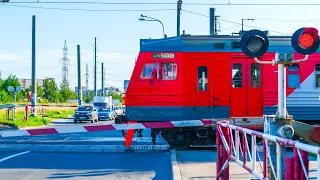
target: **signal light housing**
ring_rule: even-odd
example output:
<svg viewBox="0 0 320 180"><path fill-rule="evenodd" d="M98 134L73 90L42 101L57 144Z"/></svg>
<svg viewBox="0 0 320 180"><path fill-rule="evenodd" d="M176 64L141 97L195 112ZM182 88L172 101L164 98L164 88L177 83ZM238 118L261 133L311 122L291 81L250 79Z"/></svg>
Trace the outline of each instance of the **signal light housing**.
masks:
<svg viewBox="0 0 320 180"><path fill-rule="evenodd" d="M294 61L294 57L293 53L286 53L276 52L275 59L278 65L279 64L289 64Z"/></svg>
<svg viewBox="0 0 320 180"><path fill-rule="evenodd" d="M240 47L243 52L248 56L252 58L256 58L262 56L268 49L269 45L269 41L267 36L266 33L263 32L259 30L250 30L243 35L240 42Z"/></svg>
<svg viewBox="0 0 320 180"><path fill-rule="evenodd" d="M291 42L292 46L296 52L303 55L307 55L315 53L318 50L319 46L319 39L318 30L314 28L310 27L311 28L301 28L296 31L295 32L292 37Z"/></svg>

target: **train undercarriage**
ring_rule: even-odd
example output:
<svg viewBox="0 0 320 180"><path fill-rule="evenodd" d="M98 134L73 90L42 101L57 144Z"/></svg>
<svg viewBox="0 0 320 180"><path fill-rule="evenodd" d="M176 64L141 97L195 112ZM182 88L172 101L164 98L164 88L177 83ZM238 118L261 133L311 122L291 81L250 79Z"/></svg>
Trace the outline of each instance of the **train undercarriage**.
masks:
<svg viewBox="0 0 320 180"><path fill-rule="evenodd" d="M243 127L254 130L263 132L263 117L243 117L231 118L233 117L226 119L212 119L214 124L201 127L190 127L168 128L159 128L151 129L151 134L153 144L156 145L156 138L159 134L166 140L171 147L177 150L182 150L187 149L190 147L212 147L216 145L216 137L215 122L222 120L227 120L230 124ZM306 123L294 121L294 125L295 133L294 140L303 140L309 144L316 145L320 145L320 126L314 123L310 122ZM118 124L128 123L129 119L124 115L116 116L115 123ZM142 129L137 129L136 132L138 137L142 137ZM123 136L125 136L127 132L122 131Z"/></svg>

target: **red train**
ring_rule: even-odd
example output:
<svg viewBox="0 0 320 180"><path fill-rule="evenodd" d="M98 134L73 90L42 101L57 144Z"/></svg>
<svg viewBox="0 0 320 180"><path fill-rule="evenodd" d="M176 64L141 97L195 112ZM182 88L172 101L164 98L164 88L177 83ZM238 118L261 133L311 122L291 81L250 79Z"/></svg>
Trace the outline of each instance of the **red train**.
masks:
<svg viewBox="0 0 320 180"><path fill-rule="evenodd" d="M140 39L140 51L126 93L126 118L140 122L153 121L195 120L212 118L213 119L234 119L237 124L263 130L263 114L276 114L278 98L277 66L257 64L254 60L243 53L240 47L241 36L216 35L210 36L180 35L182 36L162 39ZM311 123L317 123L320 119L320 55L317 51L315 54L310 55L308 61L302 63L289 66L286 73L287 85L287 110L295 120ZM166 140L174 147L187 147L192 144L211 143L215 140L214 126L205 128L186 128L153 130L153 133L161 133ZM269 47L267 51L260 59L274 59L276 51L289 52L295 52L291 45L291 36L269 36ZM295 59L304 59L303 55L294 53Z"/></svg>

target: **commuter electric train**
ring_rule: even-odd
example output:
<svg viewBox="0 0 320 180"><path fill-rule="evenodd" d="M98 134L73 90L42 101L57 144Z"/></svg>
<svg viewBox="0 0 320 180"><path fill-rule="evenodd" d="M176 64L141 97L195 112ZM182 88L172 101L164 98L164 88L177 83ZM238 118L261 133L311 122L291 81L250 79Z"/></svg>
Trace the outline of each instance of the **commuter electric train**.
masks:
<svg viewBox="0 0 320 180"><path fill-rule="evenodd" d="M180 36L161 39L140 39L140 50L126 93L126 119L141 122L159 122L184 120L221 119L239 120L247 127L263 130L263 115L276 114L278 101L278 65L260 64L243 53L240 42L243 32L239 36L217 35L190 35L184 34ZM286 69L286 76L287 88L286 92L288 113L296 120L310 124L319 124L320 116L320 52L309 55L307 62L289 65ZM160 132L170 145L176 147L188 147L196 142L200 143L201 136L206 138L201 143L215 141L215 127L187 128L163 129L156 129L152 131ZM292 36L268 36L269 45L265 53L258 59L263 60L274 60L276 52L289 52L296 59L303 59L305 56L296 52L292 46L291 41Z"/></svg>

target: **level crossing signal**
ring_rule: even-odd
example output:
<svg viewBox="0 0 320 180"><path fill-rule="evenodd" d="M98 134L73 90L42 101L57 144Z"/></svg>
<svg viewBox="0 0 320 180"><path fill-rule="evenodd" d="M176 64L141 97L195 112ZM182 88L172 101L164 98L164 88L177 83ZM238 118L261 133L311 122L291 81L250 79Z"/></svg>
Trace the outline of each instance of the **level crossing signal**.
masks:
<svg viewBox="0 0 320 180"><path fill-rule="evenodd" d="M297 30L296 30L292 36L291 40L291 44L294 50L298 53L303 55L307 55L315 53L318 49L319 47L319 37L317 28L309 27L308 28L304 27ZM240 42L240 47L244 53L248 56L252 58L256 58L260 57L266 52L267 52L269 45L269 41L267 36L265 32L258 30L250 30L243 35ZM294 59L291 57L289 57L285 59Z"/></svg>

